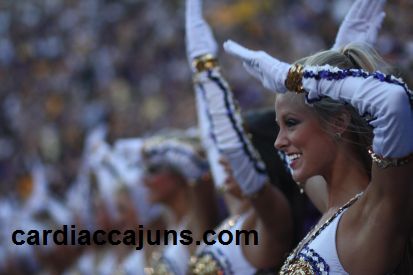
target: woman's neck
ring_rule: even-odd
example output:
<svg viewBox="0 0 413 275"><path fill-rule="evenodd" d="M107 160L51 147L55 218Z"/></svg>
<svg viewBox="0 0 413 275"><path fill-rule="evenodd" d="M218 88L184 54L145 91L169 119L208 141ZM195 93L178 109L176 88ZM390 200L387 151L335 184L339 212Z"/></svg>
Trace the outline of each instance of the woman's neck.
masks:
<svg viewBox="0 0 413 275"><path fill-rule="evenodd" d="M367 188L369 181L368 175L359 161L350 154L346 153L347 154L340 154L333 165L330 173L325 174L324 177L327 181L328 195L328 209L335 209L340 207L350 200L353 197Z"/></svg>
<svg viewBox="0 0 413 275"><path fill-rule="evenodd" d="M184 188L179 190L170 198L170 199L166 204L170 211L172 215L172 221L171 221L174 225L178 225L184 220L188 213L190 208L188 205L188 200L189 202L188 195L189 195L186 189Z"/></svg>

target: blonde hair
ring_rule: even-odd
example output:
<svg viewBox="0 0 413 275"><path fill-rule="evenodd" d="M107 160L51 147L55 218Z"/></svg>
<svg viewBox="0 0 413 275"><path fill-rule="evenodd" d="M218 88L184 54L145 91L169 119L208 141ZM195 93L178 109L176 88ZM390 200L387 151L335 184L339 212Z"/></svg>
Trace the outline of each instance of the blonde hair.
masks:
<svg viewBox="0 0 413 275"><path fill-rule="evenodd" d="M346 130L348 134L340 140L342 140L352 145L353 150L359 157L364 169L365 169L370 177L371 173L371 159L368 153L367 149L372 143L372 129L368 122L369 118L360 116L356 110L350 106L326 97L313 103L311 108L322 124L326 126L335 124L335 119L339 119L340 114L344 112L350 115L350 122ZM294 63L313 66L320 65L329 65L343 69L362 69L368 72L373 72L379 70L384 73L390 73L391 69L389 65L381 58L373 48L365 44L356 43L352 43L336 50L326 50L301 59ZM304 105L305 99L303 94L297 95L293 93L287 94L295 104L300 104ZM333 137L335 133L330 133Z"/></svg>

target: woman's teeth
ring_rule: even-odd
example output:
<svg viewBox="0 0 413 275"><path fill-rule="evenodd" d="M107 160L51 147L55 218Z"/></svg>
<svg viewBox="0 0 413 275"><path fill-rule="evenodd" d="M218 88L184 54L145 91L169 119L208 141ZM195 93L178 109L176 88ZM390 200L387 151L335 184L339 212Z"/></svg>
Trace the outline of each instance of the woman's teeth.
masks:
<svg viewBox="0 0 413 275"><path fill-rule="evenodd" d="M287 155L288 161L291 162L301 157L302 154L289 154L291 155Z"/></svg>

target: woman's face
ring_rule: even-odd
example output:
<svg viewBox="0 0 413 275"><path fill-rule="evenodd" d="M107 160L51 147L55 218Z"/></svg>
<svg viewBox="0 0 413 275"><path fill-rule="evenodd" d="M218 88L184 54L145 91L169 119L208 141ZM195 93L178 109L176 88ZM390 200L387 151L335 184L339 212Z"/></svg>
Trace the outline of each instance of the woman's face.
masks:
<svg viewBox="0 0 413 275"><path fill-rule="evenodd" d="M334 156L337 150L337 146L332 137L323 126L310 107L291 99L290 95L278 95L275 105L277 119L280 129L274 145L278 150L282 150L287 155L294 180L298 182L303 182L312 176L317 175L323 175L328 172L334 161Z"/></svg>
<svg viewBox="0 0 413 275"><path fill-rule="evenodd" d="M179 181L178 177L174 173L170 171L166 168L160 167L155 168L157 169L150 169L146 173L144 179L144 184L148 187L149 193L149 199L151 203L164 203L171 199L176 193L182 185Z"/></svg>

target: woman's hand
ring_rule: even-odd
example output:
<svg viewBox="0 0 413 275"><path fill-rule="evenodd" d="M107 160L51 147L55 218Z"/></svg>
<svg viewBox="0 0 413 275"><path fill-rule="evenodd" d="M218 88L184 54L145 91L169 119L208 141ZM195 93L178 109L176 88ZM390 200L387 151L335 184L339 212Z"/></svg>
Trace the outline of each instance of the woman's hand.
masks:
<svg viewBox="0 0 413 275"><path fill-rule="evenodd" d="M363 42L372 45L376 42L379 30L381 27L385 14L383 10L386 0L356 0L354 3L339 28L334 45L333 45L332 49L337 49L351 42Z"/></svg>
<svg viewBox="0 0 413 275"><path fill-rule="evenodd" d="M223 190L238 198L243 198L242 190L241 189L235 177L234 178L233 170L230 163L229 164L228 160L222 157L219 161L219 162L222 166L227 176L223 186Z"/></svg>
<svg viewBox="0 0 413 275"><path fill-rule="evenodd" d="M216 56L217 52L217 44L213 36L212 30L204 19L202 15L202 0L186 0L186 43L187 57L190 64L197 57L207 54L212 54L210 55Z"/></svg>

